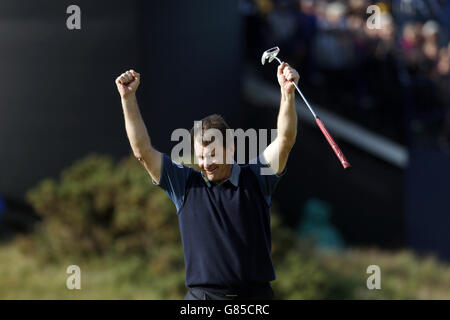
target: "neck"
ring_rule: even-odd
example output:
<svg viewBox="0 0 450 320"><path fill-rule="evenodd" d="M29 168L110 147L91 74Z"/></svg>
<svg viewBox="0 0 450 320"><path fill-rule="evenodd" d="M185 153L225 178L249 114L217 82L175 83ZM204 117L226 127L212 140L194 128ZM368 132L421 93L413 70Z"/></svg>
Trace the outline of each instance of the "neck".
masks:
<svg viewBox="0 0 450 320"><path fill-rule="evenodd" d="M224 180L228 179L229 178L230 178L233 166L233 164L227 164L227 175L225 179Z"/></svg>

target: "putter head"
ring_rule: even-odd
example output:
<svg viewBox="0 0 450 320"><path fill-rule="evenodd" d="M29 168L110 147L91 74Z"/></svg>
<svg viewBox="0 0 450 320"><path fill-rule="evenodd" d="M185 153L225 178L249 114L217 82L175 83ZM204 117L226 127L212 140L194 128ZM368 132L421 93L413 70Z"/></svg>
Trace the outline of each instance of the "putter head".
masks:
<svg viewBox="0 0 450 320"><path fill-rule="evenodd" d="M266 60L268 59L270 64L270 62L272 62L279 52L280 51L279 47L273 47L273 48L266 50L263 54L261 59L261 63L264 65Z"/></svg>

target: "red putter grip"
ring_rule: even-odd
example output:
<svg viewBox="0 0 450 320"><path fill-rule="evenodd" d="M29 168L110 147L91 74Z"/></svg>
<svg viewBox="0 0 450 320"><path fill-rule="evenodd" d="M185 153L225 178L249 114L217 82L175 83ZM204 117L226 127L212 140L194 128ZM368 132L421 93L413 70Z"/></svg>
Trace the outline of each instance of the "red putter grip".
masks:
<svg viewBox="0 0 450 320"><path fill-rule="evenodd" d="M328 142L334 151L336 155L339 159L344 169L351 167L350 163L347 160L337 144L328 132L325 126L319 118L316 118L316 122L319 127L326 138Z"/></svg>

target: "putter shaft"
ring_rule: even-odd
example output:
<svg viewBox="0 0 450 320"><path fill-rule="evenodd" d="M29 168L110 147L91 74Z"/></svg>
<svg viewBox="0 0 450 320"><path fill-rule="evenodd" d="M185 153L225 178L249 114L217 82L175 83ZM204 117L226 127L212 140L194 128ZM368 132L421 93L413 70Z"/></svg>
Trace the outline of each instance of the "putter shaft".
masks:
<svg viewBox="0 0 450 320"><path fill-rule="evenodd" d="M317 124L324 135L329 144L332 148L345 170L351 167L350 163L347 160L337 144L329 133L325 126L321 120L316 114L313 109L309 104L308 102L297 85L294 81L292 81L297 91L300 95L307 106L314 117L316 121L316 125ZM282 62L278 57L274 56L274 58L278 61L281 66Z"/></svg>
<svg viewBox="0 0 450 320"><path fill-rule="evenodd" d="M318 119L318 117L311 106L310 106L308 102L295 82L292 81L297 91L300 95L307 106L314 117L316 119ZM282 61L277 57L274 58L279 62L280 66L282 63Z"/></svg>

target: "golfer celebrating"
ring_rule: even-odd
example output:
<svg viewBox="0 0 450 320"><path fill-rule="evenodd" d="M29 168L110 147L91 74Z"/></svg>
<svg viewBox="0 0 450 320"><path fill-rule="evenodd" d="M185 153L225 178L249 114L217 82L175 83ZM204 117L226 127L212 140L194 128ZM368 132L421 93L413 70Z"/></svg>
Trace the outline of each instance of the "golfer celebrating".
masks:
<svg viewBox="0 0 450 320"><path fill-rule="evenodd" d="M255 164L243 165L224 160L234 156L234 145L223 143L222 147L223 161L217 161L216 150L211 148L212 143L201 136L207 129L218 129L226 137L229 127L221 116L212 115L202 120L200 134L192 135L195 150L194 155L198 162L200 171L175 163L165 154L158 151L152 146L147 130L140 113L135 94L140 82L140 74L132 70L123 73L115 80L121 99L125 120L126 131L135 157L141 162L152 178L153 182L161 187L175 204L177 211L184 253L186 272L186 285L189 289L184 299L193 300L218 299L273 299L273 292L270 282L276 278L271 259L271 242L270 217L271 197L280 178L284 173L289 153L295 142L297 129L297 117L294 104L295 90L293 82L297 83L299 78L298 72L286 63L282 63L278 68L277 75L281 90L281 100L277 123L277 137L260 155Z"/></svg>

